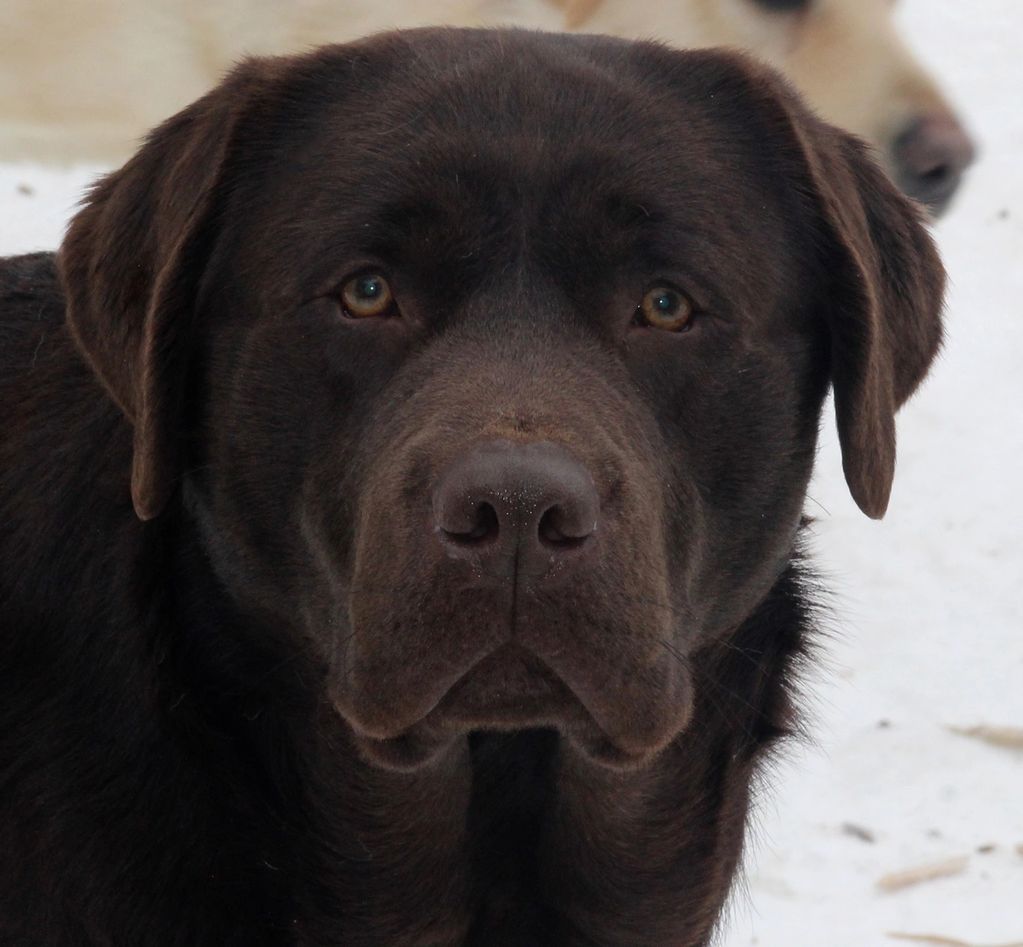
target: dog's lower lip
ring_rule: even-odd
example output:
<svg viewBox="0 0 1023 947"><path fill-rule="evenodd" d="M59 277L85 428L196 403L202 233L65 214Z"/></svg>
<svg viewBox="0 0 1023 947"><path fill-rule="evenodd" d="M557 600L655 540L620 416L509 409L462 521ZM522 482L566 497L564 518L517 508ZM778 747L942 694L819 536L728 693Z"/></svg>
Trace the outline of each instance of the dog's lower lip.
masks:
<svg viewBox="0 0 1023 947"><path fill-rule="evenodd" d="M608 734L570 686L537 655L518 644L508 643L490 652L473 664L424 711L414 720L393 731L361 726L358 721L345 714L357 737L376 757L390 767L413 768L432 758L441 747L469 732L479 730L502 731L542 728L557 729L596 759L612 766L632 766L650 755L647 751L622 746Z"/></svg>
<svg viewBox="0 0 1023 947"><path fill-rule="evenodd" d="M453 712L459 700L480 701L480 690L489 691L483 695L486 706L477 706L476 710L484 715L502 711L508 713L525 710L523 703L541 701L578 701L569 686L537 655L515 643L507 643L486 655L466 670L445 693L437 703L429 716Z"/></svg>
<svg viewBox="0 0 1023 947"><path fill-rule="evenodd" d="M566 684L537 656L516 644L506 643L483 655L466 669L428 706L420 710L416 718L392 732L378 728L360 726L356 720L353 725L361 736L384 742L403 739L411 732L425 723L440 724L442 729L449 728L455 719L462 719L465 712L454 706L460 694L464 695L467 688L478 684L480 675L484 674L491 678L492 686L496 677L502 677L507 684L517 670L520 679L525 678L526 686L516 690L512 687L493 687L497 701L488 701L488 707L477 707L478 712L485 716L500 710L513 711L526 700L533 700L556 691L558 696L578 702ZM532 673L522 674L525 665L532 669ZM510 696L512 700L500 700L505 696Z"/></svg>

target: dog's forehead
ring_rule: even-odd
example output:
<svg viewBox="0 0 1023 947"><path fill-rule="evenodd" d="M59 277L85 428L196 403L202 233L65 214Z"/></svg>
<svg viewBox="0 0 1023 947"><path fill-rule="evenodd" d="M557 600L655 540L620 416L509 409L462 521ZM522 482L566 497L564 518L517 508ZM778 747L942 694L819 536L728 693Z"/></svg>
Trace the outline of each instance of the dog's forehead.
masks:
<svg viewBox="0 0 1023 947"><path fill-rule="evenodd" d="M307 81L302 89L312 111L283 129L306 159L282 166L288 186L323 186L336 179L393 192L433 177L477 170L515 177L526 187L566 172L600 173L637 191L690 184L708 186L716 180L727 181L740 155L724 118L730 103L708 109L703 88L688 89L668 73L659 74L658 61L673 56L662 49L597 37L574 37L500 31L426 31L382 39L360 57L342 47L325 63L320 83Z"/></svg>
<svg viewBox="0 0 1023 947"><path fill-rule="evenodd" d="M402 47L392 38L359 60L339 51L302 84L301 107L278 126L274 163L266 165L257 197L260 230L296 236L286 244L301 253L310 288L347 257L416 255L421 261L460 266L480 256L503 256L529 245L534 253L589 263L595 271L627 259L642 242L649 256L669 258L684 244L701 272L733 270L734 259L769 256L784 237L784 214L757 150L735 138L734 119L724 121L713 106L645 69L642 46L597 38L444 31L439 45L429 33Z"/></svg>

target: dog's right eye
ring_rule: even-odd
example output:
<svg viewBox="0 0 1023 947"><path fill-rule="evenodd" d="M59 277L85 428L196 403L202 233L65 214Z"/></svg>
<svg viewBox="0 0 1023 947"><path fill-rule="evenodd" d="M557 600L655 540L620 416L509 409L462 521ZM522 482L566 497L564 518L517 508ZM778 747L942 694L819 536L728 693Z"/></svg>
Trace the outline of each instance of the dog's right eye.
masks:
<svg viewBox="0 0 1023 947"><path fill-rule="evenodd" d="M797 12L805 10L811 6L813 0L751 0L755 5L767 11L774 12Z"/></svg>
<svg viewBox="0 0 1023 947"><path fill-rule="evenodd" d="M386 280L378 273L364 273L347 281L342 288L341 299L344 310L349 317L358 319L385 316L393 313L396 307L392 291Z"/></svg>
<svg viewBox="0 0 1023 947"><path fill-rule="evenodd" d="M636 310L633 322L637 325L675 333L687 331L691 326L695 307L687 297L673 287L662 285L650 290L645 294Z"/></svg>

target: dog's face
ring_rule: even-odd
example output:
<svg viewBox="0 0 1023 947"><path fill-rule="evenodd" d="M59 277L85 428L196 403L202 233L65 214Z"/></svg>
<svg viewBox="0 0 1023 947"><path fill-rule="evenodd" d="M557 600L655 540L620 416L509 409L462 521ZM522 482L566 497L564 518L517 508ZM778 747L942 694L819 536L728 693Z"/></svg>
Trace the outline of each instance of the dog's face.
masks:
<svg viewBox="0 0 1023 947"><path fill-rule="evenodd" d="M939 214L946 208L974 154L974 146L933 79L906 46L896 25L894 0L611 0L548 0L564 11L565 23L571 27L639 37L655 37L678 46L724 46L745 48L784 72L822 117L872 142L888 172L904 191Z"/></svg>
<svg viewBox="0 0 1023 947"><path fill-rule="evenodd" d="M329 698L376 761L415 766L458 732L553 725L598 760L632 765L657 752L685 726L693 694L689 655L748 616L788 562L810 471L821 401L833 382L848 483L866 513L884 513L894 464L893 411L920 379L940 339L941 268L914 212L848 138L811 118L767 72L727 56L592 38L428 30L330 49L302 59L249 63L210 96L157 131L138 157L104 183L75 223L61 254L73 332L135 428L134 502L143 519L182 506L197 520L222 583L260 627L317 656Z"/></svg>

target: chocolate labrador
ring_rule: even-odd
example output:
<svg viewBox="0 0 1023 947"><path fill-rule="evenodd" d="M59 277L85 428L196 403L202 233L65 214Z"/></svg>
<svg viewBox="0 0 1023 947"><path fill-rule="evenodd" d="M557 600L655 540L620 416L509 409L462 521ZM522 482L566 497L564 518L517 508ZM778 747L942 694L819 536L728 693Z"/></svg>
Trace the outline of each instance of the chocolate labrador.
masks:
<svg viewBox="0 0 1023 947"><path fill-rule="evenodd" d="M94 187L58 253L7 259L0 268L0 685L0 942L13 945L516 945L706 945L740 858L751 778L768 749L795 725L790 689L813 624L798 551L801 517L823 400L833 386L846 478L856 502L872 518L885 513L895 462L894 412L920 382L939 344L943 271L918 215L852 138L814 118L775 74L734 55L588 36L433 29L388 35L291 59L247 61L210 94L158 128L132 160Z"/></svg>

